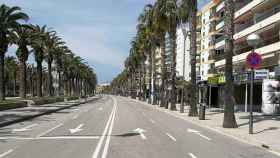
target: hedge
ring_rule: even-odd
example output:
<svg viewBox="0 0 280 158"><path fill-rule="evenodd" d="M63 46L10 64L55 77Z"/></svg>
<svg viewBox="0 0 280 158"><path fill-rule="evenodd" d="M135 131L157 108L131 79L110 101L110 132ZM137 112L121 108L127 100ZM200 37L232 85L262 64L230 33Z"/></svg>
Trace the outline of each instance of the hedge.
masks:
<svg viewBox="0 0 280 158"><path fill-rule="evenodd" d="M4 100L6 101L1 101L0 104L0 111L11 109L12 109L18 108L25 107L27 106L27 102L23 101L13 100Z"/></svg>

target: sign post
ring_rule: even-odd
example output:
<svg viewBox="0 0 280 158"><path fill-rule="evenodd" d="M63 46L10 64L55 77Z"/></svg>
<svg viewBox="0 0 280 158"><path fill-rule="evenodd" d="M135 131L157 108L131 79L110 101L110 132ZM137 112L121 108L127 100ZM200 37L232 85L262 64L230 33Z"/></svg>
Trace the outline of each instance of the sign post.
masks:
<svg viewBox="0 0 280 158"><path fill-rule="evenodd" d="M254 76L254 69L258 68L260 66L261 62L261 55L260 55L253 50L252 52L248 54L246 58L246 62L247 66L251 69L250 86L250 112L249 129L249 134L253 134L253 92Z"/></svg>

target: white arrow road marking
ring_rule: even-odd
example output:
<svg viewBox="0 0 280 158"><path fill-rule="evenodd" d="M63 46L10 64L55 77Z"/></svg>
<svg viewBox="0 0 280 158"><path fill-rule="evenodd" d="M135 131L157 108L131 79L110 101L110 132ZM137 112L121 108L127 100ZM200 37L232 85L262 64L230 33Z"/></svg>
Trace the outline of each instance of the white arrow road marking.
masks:
<svg viewBox="0 0 280 158"><path fill-rule="evenodd" d="M172 134L166 133L167 136L174 141L176 141L176 138L171 135Z"/></svg>
<svg viewBox="0 0 280 158"><path fill-rule="evenodd" d="M31 124L31 125L18 129L13 129L12 133L13 132L22 132L26 131L31 130L31 128L36 126L39 124Z"/></svg>
<svg viewBox="0 0 280 158"><path fill-rule="evenodd" d="M142 133L146 132L146 130L139 128L135 129L132 131L139 133L142 139L145 140L147 139L145 135Z"/></svg>
<svg viewBox="0 0 280 158"><path fill-rule="evenodd" d="M69 129L70 133L73 134L79 132L83 130L82 128L84 125L85 124L81 124L79 125L75 128L73 129Z"/></svg>
<svg viewBox="0 0 280 158"><path fill-rule="evenodd" d="M193 133L198 135L203 138L209 141L212 139L200 133L201 132L193 129L188 129L189 134L190 133Z"/></svg>
<svg viewBox="0 0 280 158"><path fill-rule="evenodd" d="M38 137L40 137L47 134L56 129L62 126L64 124L62 123L58 125L42 133L37 136Z"/></svg>
<svg viewBox="0 0 280 158"><path fill-rule="evenodd" d="M98 143L92 156L92 158L97 158L99 154L101 147L107 132L111 122L114 114L115 114L116 106L116 101L115 103L112 110L108 120L106 124L105 128L102 134L101 138L100 138ZM114 98L113 99L115 102Z"/></svg>
<svg viewBox="0 0 280 158"><path fill-rule="evenodd" d="M7 151L1 154L0 153L0 158L1 158L9 154L15 150L11 149Z"/></svg>
<svg viewBox="0 0 280 158"><path fill-rule="evenodd" d="M189 156L192 158L197 158L193 153L189 153Z"/></svg>

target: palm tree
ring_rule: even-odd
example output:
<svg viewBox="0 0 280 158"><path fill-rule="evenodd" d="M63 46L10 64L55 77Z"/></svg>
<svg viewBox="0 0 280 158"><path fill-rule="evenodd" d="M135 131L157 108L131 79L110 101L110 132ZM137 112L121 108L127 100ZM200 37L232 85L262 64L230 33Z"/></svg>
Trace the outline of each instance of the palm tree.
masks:
<svg viewBox="0 0 280 158"><path fill-rule="evenodd" d="M5 94L4 75L4 61L5 53L7 52L9 43L10 43L9 39L9 35L12 33L15 28L20 27L19 20L23 20L27 21L29 19L28 15L22 12L20 12L21 8L19 7L9 7L4 4L3 3L0 7L0 53L0 100L5 100Z"/></svg>
<svg viewBox="0 0 280 158"><path fill-rule="evenodd" d="M166 88L167 80L166 68L165 59L166 59L165 54L165 33L168 28L168 24L166 16L165 17L166 9L167 9L165 4L166 2L166 0L157 0L154 6L154 21L155 33L158 38L159 38L161 53L161 77L160 94L161 98L160 99L160 106L162 107L167 106L167 100L166 102L167 95L166 97L166 92L167 86Z"/></svg>
<svg viewBox="0 0 280 158"><path fill-rule="evenodd" d="M152 83L152 61L154 43L153 26L153 5L149 4L147 4L144 8L144 10L142 14L140 15L138 19L139 23L140 23L138 29L139 27L140 38L142 38L142 42L144 43L141 43L145 52L147 57L148 57L149 62L148 69L149 69L148 73L149 83L148 82L149 91L148 102L151 103L151 99Z"/></svg>
<svg viewBox="0 0 280 158"><path fill-rule="evenodd" d="M60 40L62 39L57 36L55 31L50 31L46 33L46 38L45 45L46 43L45 52L45 58L48 65L48 94L49 96L53 96L53 85L52 72L52 68L53 58L55 54L59 49L59 45L66 44Z"/></svg>
<svg viewBox="0 0 280 158"><path fill-rule="evenodd" d="M36 34L33 34L32 31L32 27L31 27L28 25L21 25L21 26L16 28L15 31L15 33L11 35L12 42L18 46L16 53L18 60L19 58L20 76L20 91L19 96L22 98L26 98L26 61L28 60L29 52L28 47L36 36Z"/></svg>
<svg viewBox="0 0 280 158"><path fill-rule="evenodd" d="M197 52L196 37L196 33L197 9L197 0L182 0L182 2L180 6L179 12L182 23L186 23L187 21L189 22L190 30L190 52L191 62L190 60L191 68L191 72L190 99L190 105L189 116L196 116L198 115L197 108L197 101L196 97L197 93L196 80L196 56Z"/></svg>
<svg viewBox="0 0 280 158"><path fill-rule="evenodd" d="M237 128L237 125L234 113L234 102L233 97L234 99L233 73L232 59L234 46L233 43L234 25L233 21L234 17L234 1L232 0L225 0L225 52L226 56L225 73L225 78L226 82L225 87L226 91L224 93L224 100L225 104L224 109L224 114L223 127L228 128Z"/></svg>
<svg viewBox="0 0 280 158"><path fill-rule="evenodd" d="M34 50L34 53L35 61L37 65L36 70L37 68L37 97L41 97L43 96L42 89L43 79L43 75L42 70L43 72L42 64L44 57L45 50L46 34L47 31L46 26L41 27L38 25L32 25L33 29L33 32L38 35L33 41L31 45L31 46Z"/></svg>

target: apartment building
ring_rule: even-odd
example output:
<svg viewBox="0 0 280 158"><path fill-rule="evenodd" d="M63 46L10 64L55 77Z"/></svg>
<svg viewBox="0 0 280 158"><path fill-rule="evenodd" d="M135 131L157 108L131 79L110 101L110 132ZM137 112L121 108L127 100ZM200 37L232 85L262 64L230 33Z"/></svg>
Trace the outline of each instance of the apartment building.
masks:
<svg viewBox="0 0 280 158"><path fill-rule="evenodd" d="M246 57L251 51L253 48L248 45L246 39L249 34L256 33L261 37L261 43L256 48L256 52L262 55L262 63L259 71L268 74L263 77L259 78L255 74L254 93L254 106L256 111L259 111L262 103L262 83L264 78L274 78L274 68L279 65L280 43L279 35L280 35L280 0L235 0L235 10L234 21L235 25L234 44L234 49L233 66L235 86L235 97L237 104L241 104L241 109L247 110L248 98L248 79L249 77L247 68L245 63ZM217 74L212 77L208 78L209 90L209 105L222 105L223 103L219 99L223 92L224 77L223 74L225 66L225 55L224 50L225 42L223 34L224 30L224 1L221 0L215 7L216 25L214 28L213 39L215 41L214 50L212 55L214 63L211 71ZM214 100L218 100L218 102L214 102Z"/></svg>
<svg viewBox="0 0 280 158"><path fill-rule="evenodd" d="M189 30L189 26L187 25L183 25L177 28L177 37L176 42L177 46L176 51L176 76L180 78L181 77L183 77L184 80L189 81L190 81L191 66L190 63L190 41Z"/></svg>

